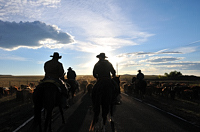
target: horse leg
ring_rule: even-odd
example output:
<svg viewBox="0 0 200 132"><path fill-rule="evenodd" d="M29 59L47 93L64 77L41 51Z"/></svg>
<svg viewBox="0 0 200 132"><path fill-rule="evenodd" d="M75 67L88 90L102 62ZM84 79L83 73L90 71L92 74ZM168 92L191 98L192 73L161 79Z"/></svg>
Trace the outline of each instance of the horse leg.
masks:
<svg viewBox="0 0 200 132"><path fill-rule="evenodd" d="M62 105L59 105L59 109L62 117L62 123L65 124L64 113L63 115L63 110L61 106Z"/></svg>
<svg viewBox="0 0 200 132"><path fill-rule="evenodd" d="M71 102L70 100L71 104L74 104L74 91L72 89L71 94Z"/></svg>
<svg viewBox="0 0 200 132"><path fill-rule="evenodd" d="M110 106L110 121L113 121L113 111L114 107L113 109L114 105L112 103Z"/></svg>
<svg viewBox="0 0 200 132"><path fill-rule="evenodd" d="M110 121L112 132L115 132L114 120L113 119L114 106L115 105L111 104L110 109L110 114L111 118L110 116Z"/></svg>
<svg viewBox="0 0 200 132"><path fill-rule="evenodd" d="M144 99L144 93L145 95L144 89L142 89L142 99Z"/></svg>
<svg viewBox="0 0 200 132"><path fill-rule="evenodd" d="M41 110L40 106L36 105L34 107L34 123L35 125L39 125L39 131L42 132L41 119Z"/></svg>
<svg viewBox="0 0 200 132"><path fill-rule="evenodd" d="M98 118L100 111L100 105L96 106L94 106L93 109L94 113L92 122L91 123L89 131L92 132L90 131L94 131L95 128L94 127L97 122L98 122Z"/></svg>
<svg viewBox="0 0 200 132"><path fill-rule="evenodd" d="M51 124L52 112L52 108L51 110L47 110L47 115L46 116L45 123L44 132L46 132L49 126L49 131L51 131Z"/></svg>
<svg viewBox="0 0 200 132"><path fill-rule="evenodd" d="M39 117L38 121L39 125L39 131L42 132L41 117L41 109L39 112L38 118Z"/></svg>
<svg viewBox="0 0 200 132"><path fill-rule="evenodd" d="M100 111L100 106L98 106L95 111L94 113L93 122L93 126L98 122L98 118Z"/></svg>
<svg viewBox="0 0 200 132"><path fill-rule="evenodd" d="M45 118L44 131L45 132L46 132L48 127L49 120L48 111Z"/></svg>
<svg viewBox="0 0 200 132"><path fill-rule="evenodd" d="M143 86L140 88L141 96L142 101L143 100L145 96L145 88Z"/></svg>
<svg viewBox="0 0 200 132"><path fill-rule="evenodd" d="M103 105L102 106L102 111L103 125L103 131L105 131L105 127L107 119L107 116L109 112L109 105L105 104Z"/></svg>

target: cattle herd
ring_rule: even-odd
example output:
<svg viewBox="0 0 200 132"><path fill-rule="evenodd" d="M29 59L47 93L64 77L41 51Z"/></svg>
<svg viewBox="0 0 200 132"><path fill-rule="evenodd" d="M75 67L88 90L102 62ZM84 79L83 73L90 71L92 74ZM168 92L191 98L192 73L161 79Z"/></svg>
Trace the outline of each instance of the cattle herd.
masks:
<svg viewBox="0 0 200 132"><path fill-rule="evenodd" d="M200 86L198 85L194 86L193 84L192 86L187 83L169 82L151 81L147 81L147 85L145 95L151 96L154 95L160 96L172 99L173 100L176 98L178 98L190 100L199 100L200 96ZM20 101L24 101L31 100L32 96L33 93L36 86L35 83L31 83L28 85L22 85L19 87L15 86L5 87L0 87L0 98L11 95L16 94L16 100ZM91 93L92 88L96 81L94 79L88 78L79 78L77 80L79 84L79 89L83 90L84 92L89 91L87 92ZM130 82L126 81L121 81L121 84L120 84L122 91L123 91L128 94L137 94L135 83Z"/></svg>
<svg viewBox="0 0 200 132"><path fill-rule="evenodd" d="M26 101L31 100L33 91L34 91L35 86L34 83L30 83L29 85L22 85L19 87L18 87L14 85L15 86L5 87L0 87L0 98L4 97L11 96L14 94L16 95L16 100L19 101Z"/></svg>
<svg viewBox="0 0 200 132"><path fill-rule="evenodd" d="M145 95L151 96L154 95L160 96L172 99L173 101L176 97L177 98L189 100L199 100L200 94L200 87L199 85L193 86L195 85L191 86L191 85L187 83L169 82L150 81L147 81L147 85ZM133 83L128 83L124 81L124 82L121 83L121 87L122 87L125 93L130 94L137 94L135 84Z"/></svg>
<svg viewBox="0 0 200 132"><path fill-rule="evenodd" d="M32 101L32 95L34 91L34 90L36 87L35 83L31 83L28 85L20 85L19 87L14 85L15 86L5 87L0 87L0 98L11 96L16 96L16 100L18 101L22 101L24 102L28 101ZM91 86L91 82L90 84L90 79L80 78L77 80L79 84L79 89L76 91L83 90L85 92L89 91L88 90L88 84L90 88ZM91 80L92 83L96 83L94 82L92 82Z"/></svg>

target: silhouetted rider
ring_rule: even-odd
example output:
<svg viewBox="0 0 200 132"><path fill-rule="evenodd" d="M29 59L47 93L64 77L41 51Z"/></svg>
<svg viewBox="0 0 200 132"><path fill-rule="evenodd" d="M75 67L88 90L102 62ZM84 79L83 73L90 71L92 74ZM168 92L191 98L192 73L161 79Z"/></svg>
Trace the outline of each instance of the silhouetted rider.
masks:
<svg viewBox="0 0 200 132"><path fill-rule="evenodd" d="M144 74L140 71L142 70L138 70L139 73L137 75L137 79L139 80L143 80L144 78Z"/></svg>
<svg viewBox="0 0 200 132"><path fill-rule="evenodd" d="M113 76L116 76L116 72L113 67L111 63L107 60L104 59L108 57L105 56L105 53L101 53L95 57L99 58L99 60L95 65L93 71L93 76L98 79L105 78L103 77L111 78L111 77L110 73L112 73Z"/></svg>
<svg viewBox="0 0 200 132"><path fill-rule="evenodd" d="M99 83L100 85L100 81L111 80L112 84L113 84L113 88L115 93L114 102L115 103L117 102L117 98L118 92L116 91L119 91L118 88L117 84L113 81L111 79L111 73L114 78L116 76L116 72L115 69L114 69L112 64L107 60L104 58L108 58L105 55L105 53L101 53L95 57L99 58L99 60L95 65L93 71L93 76L97 79L97 83L95 85L93 89L94 89L95 92L95 88L98 87Z"/></svg>
<svg viewBox="0 0 200 132"><path fill-rule="evenodd" d="M63 57L58 55L60 54L56 52L54 52L53 56L51 55L50 57L54 57L52 59L48 61L44 64L45 78L50 78L58 80L61 78L63 79L64 77L64 69L62 63L61 64L58 60L62 58Z"/></svg>
<svg viewBox="0 0 200 132"><path fill-rule="evenodd" d="M67 77L68 79L72 79L75 80L76 78L76 72L74 70L73 71L71 67L68 68Z"/></svg>
<svg viewBox="0 0 200 132"><path fill-rule="evenodd" d="M139 73L137 74L135 83L137 87L142 87L143 83L144 85L144 79L143 81L144 77L144 74L140 71L142 70L138 70ZM144 92L145 92L145 91L144 90Z"/></svg>
<svg viewBox="0 0 200 132"><path fill-rule="evenodd" d="M76 80L76 72L70 67L68 68L67 77L67 83L69 83L72 88L72 84L74 88L79 90L79 85L77 81Z"/></svg>
<svg viewBox="0 0 200 132"><path fill-rule="evenodd" d="M62 63L61 64L58 60L62 58L63 57L58 55L60 54L58 52L54 52L53 57L51 54L52 59L46 62L45 62L44 66L45 76L44 80L53 80L59 83L60 85L61 91L63 96L62 103L63 107L66 107L66 103L65 102L67 95L67 90L65 85L63 81L65 73L64 70Z"/></svg>

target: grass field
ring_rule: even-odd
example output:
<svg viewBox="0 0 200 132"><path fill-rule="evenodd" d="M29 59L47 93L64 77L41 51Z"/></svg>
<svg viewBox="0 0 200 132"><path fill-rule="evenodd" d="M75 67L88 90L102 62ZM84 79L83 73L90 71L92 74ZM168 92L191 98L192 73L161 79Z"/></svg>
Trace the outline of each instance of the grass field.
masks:
<svg viewBox="0 0 200 132"><path fill-rule="evenodd" d="M33 82L37 85L39 81L44 77L42 76L0 76L0 87L7 87L15 85L19 87L21 85L27 85L31 83L32 82Z"/></svg>
<svg viewBox="0 0 200 132"><path fill-rule="evenodd" d="M36 84L37 85L40 80L44 78L44 76L5 76L1 75L0 78L0 87L7 87L15 85L19 87L21 85L27 85L31 83L32 82ZM200 78L199 80L189 79L180 80L174 79L176 80L171 79L159 78L161 76L155 75L145 75L145 80L153 81L168 82L181 82L188 83L190 85L200 85ZM96 79L91 75L77 75L77 80L87 80L89 82ZM121 81L125 81L129 83L131 83L132 76L133 77L137 76L135 75L121 75L120 77Z"/></svg>

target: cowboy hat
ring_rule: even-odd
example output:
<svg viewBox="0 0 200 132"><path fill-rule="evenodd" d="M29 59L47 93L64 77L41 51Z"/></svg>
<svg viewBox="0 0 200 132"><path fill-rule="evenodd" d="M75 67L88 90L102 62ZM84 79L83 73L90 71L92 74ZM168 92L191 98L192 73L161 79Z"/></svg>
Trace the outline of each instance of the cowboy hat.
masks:
<svg viewBox="0 0 200 132"><path fill-rule="evenodd" d="M60 57L58 52L54 52L53 56L51 55L50 57L61 59L62 57L61 55Z"/></svg>
<svg viewBox="0 0 200 132"><path fill-rule="evenodd" d="M109 57L105 56L105 53L101 53L95 57L99 58L102 57L103 58L107 58Z"/></svg>
<svg viewBox="0 0 200 132"><path fill-rule="evenodd" d="M66 70L72 70L72 68L70 67Z"/></svg>

